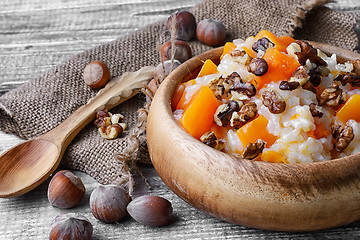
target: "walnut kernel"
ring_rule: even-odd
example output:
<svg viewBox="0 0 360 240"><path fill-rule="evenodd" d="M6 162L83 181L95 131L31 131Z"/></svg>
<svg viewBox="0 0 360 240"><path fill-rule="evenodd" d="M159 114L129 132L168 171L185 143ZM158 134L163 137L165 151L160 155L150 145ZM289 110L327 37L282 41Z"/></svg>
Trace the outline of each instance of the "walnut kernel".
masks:
<svg viewBox="0 0 360 240"><path fill-rule="evenodd" d="M318 99L319 105L323 106L336 107L345 102L346 100L346 94L340 87L340 83L336 81L334 81L332 85L324 90L319 96Z"/></svg>
<svg viewBox="0 0 360 240"><path fill-rule="evenodd" d="M210 132L207 132L200 137L200 141L213 148L219 150L223 150L224 148L224 142L218 139L214 132L212 131L208 131Z"/></svg>
<svg viewBox="0 0 360 240"><path fill-rule="evenodd" d="M109 112L105 109L106 110L101 110L97 112L96 116L96 120L94 122L95 126L96 125L101 136L106 139L113 139L117 137L124 131L127 126L126 123L122 122L124 118L124 116L120 114L113 114Z"/></svg>
<svg viewBox="0 0 360 240"><path fill-rule="evenodd" d="M332 135L335 140L334 147L337 152L341 152L345 150L354 138L353 127L346 125L347 126L335 125L331 127L331 131Z"/></svg>
<svg viewBox="0 0 360 240"><path fill-rule="evenodd" d="M274 91L270 89L266 90L264 90L261 95L262 99L263 99L262 103L267 107L268 107L269 111L274 114L279 114L285 111L286 107L286 102Z"/></svg>
<svg viewBox="0 0 360 240"><path fill-rule="evenodd" d="M259 139L254 143L248 143L244 150L243 151L241 155L242 158L250 160L256 158L261 152L262 154L263 149L265 148L266 142L260 139Z"/></svg>

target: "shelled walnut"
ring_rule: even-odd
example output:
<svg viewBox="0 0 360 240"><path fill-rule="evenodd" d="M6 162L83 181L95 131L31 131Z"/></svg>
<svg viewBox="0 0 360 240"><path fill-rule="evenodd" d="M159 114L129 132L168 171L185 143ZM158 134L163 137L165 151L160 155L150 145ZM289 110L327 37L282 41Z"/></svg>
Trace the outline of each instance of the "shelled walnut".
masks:
<svg viewBox="0 0 360 240"><path fill-rule="evenodd" d="M235 128L239 128L245 124L247 122L251 120L256 117L257 111L257 107L256 103L252 102L250 102L243 105L238 112L234 112L230 120L230 126L234 127Z"/></svg>
<svg viewBox="0 0 360 240"><path fill-rule="evenodd" d="M334 147L337 152L343 152L348 146L354 138L354 134L353 129L351 126L345 125L346 126L338 125L333 125L331 128L331 132L334 139L335 140Z"/></svg>
<svg viewBox="0 0 360 240"><path fill-rule="evenodd" d="M242 158L250 160L256 158L261 152L262 154L263 149L265 148L266 142L260 139L259 139L254 143L248 143L244 150L243 151L241 155Z"/></svg>
<svg viewBox="0 0 360 240"><path fill-rule="evenodd" d="M280 95L279 95L274 91L270 89L265 89L261 94L262 99L263 99L262 103L267 107L268 107L269 111L274 114L279 114L285 111L286 106L286 102L282 99Z"/></svg>
<svg viewBox="0 0 360 240"><path fill-rule="evenodd" d="M324 90L318 97L318 101L320 106L325 106L336 107L345 102L347 97L346 92L343 91L340 87L341 83L334 81L331 86L325 89Z"/></svg>
<svg viewBox="0 0 360 240"><path fill-rule="evenodd" d="M122 122L124 120L124 116L120 114L113 114L109 112L105 109L106 110L101 110L97 112L96 119L94 122L95 126L96 125L101 136L106 139L114 139L116 138L126 129L127 125L126 123Z"/></svg>
<svg viewBox="0 0 360 240"><path fill-rule="evenodd" d="M249 65L252 59L252 57L247 54L244 50L232 50L234 51L230 52L230 56L236 59L235 61L242 65L247 66Z"/></svg>
<svg viewBox="0 0 360 240"><path fill-rule="evenodd" d="M202 135L200 139L201 141L202 142L211 147L221 151L222 150L224 149L224 142L222 140L218 139L214 132L213 131L209 131Z"/></svg>
<svg viewBox="0 0 360 240"><path fill-rule="evenodd" d="M239 111L240 109L239 103L236 101L231 100L219 106L216 111L214 115L214 121L218 126L225 127L227 126L231 118L233 113Z"/></svg>

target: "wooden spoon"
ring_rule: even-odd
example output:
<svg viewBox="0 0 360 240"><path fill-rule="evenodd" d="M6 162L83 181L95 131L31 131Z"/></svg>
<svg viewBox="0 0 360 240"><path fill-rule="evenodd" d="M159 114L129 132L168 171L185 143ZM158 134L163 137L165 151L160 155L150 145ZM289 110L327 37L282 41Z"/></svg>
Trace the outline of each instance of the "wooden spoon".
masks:
<svg viewBox="0 0 360 240"><path fill-rule="evenodd" d="M135 95L145 82L152 78L155 67L145 67L135 72L130 72L113 79L91 100L77 110L58 126L50 131L33 139L29 140L18 145L9 150L0 156L0 197L5 198L18 196L30 191L46 180L57 168L67 147L72 140L80 131L84 127L94 119L97 111L103 109L111 109Z"/></svg>

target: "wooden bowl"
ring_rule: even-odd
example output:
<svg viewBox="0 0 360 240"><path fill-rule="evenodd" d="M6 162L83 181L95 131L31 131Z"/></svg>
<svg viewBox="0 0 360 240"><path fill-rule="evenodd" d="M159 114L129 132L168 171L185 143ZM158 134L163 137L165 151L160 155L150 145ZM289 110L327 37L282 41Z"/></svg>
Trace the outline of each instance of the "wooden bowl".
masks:
<svg viewBox="0 0 360 240"><path fill-rule="evenodd" d="M148 148L152 162L157 172L167 186L181 198L193 206L218 218L229 222L256 228L271 230L292 231L307 231L325 229L343 225L356 221L360 219L360 154L354 155L339 159L324 162L297 164L282 164L236 159L227 154L211 148L194 138L178 125L173 116L170 104L175 87L181 82L190 79L200 68L203 60L210 59L218 62L223 48L218 48L195 57L184 63L169 75L160 86L152 103L148 118L147 129ZM327 53L336 53L342 61L360 58L360 55L349 51L318 43L311 44Z"/></svg>

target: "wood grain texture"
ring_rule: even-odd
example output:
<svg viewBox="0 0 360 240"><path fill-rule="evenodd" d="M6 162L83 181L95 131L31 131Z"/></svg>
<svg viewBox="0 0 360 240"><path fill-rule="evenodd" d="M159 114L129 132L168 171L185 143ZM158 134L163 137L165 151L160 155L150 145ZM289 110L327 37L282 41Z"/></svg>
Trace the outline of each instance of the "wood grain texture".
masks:
<svg viewBox="0 0 360 240"><path fill-rule="evenodd" d="M162 0L151 1L147 0L124 0L120 1L112 0L101 1L87 0L78 0L74 1L68 0L55 2L51 1L32 0L24 3L20 1L2 1L0 11L1 20L0 29L1 36L0 43L0 77L1 81L0 91L7 91L35 77L72 56L85 50L116 39L142 27L152 22L167 18L169 14L179 9L190 7L201 1L184 0L180 2L176 1Z"/></svg>
<svg viewBox="0 0 360 240"><path fill-rule="evenodd" d="M60 1L30 0L26 1L16 0L7 1L3 0L0 3L0 94L19 86L23 83L38 76L73 55L96 46L116 39L149 23L164 19L172 12L176 10L193 6L202 0L184 0L180 1L170 0L105 0L101 1L89 0L64 0ZM0 239L47 239L52 221L57 214L65 212L79 212L88 217L94 226L94 239L218 239L353 239L360 239L360 223L355 223L339 228L308 233L290 233L265 231L227 223L216 219L188 205L167 188L152 167L142 166L143 173L148 179L154 190L149 190L142 180L138 177L139 184L135 187L134 197L147 193L155 194L165 197L173 203L175 220L170 226L161 228L151 228L142 226L129 218L118 224L105 224L98 221L91 215L88 202L91 191L98 185L92 178L75 170L75 174L81 177L87 190L85 197L78 207L70 210L64 210L52 207L48 202L46 195L49 179L33 191L18 198L6 199L0 199ZM0 153L23 140L11 135L0 133ZM359 9L360 1L356 0L339 0L330 7L344 10Z"/></svg>

